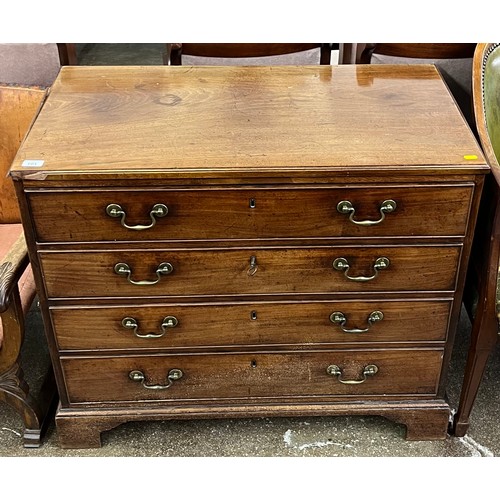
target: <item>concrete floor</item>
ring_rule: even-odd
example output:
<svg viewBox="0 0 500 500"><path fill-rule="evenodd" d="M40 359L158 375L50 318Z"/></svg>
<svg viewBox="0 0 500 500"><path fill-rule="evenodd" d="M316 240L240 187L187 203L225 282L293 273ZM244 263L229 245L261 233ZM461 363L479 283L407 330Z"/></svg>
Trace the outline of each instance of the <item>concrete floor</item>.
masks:
<svg viewBox="0 0 500 500"><path fill-rule="evenodd" d="M355 417L278 418L152 422L127 423L102 434L102 448L86 450L65 450L58 447L57 433L52 422L39 449L25 449L22 445L23 426L20 418L6 405L0 403L0 457L404 457L494 457L500 455L500 430L497 424L500 399L500 353L497 349L491 359L472 414L469 432L465 438L448 437L445 441L411 442L404 440L405 427L380 417ZM80 44L78 48L82 64L161 64L162 43L143 46L135 44ZM35 304L28 318L27 337L23 353L25 371L35 394L40 375L35 366L48 362L46 347L41 333L42 327L39 311ZM448 395L452 407L456 408L461 385L461 380L470 334L470 322L463 310L449 374Z"/></svg>

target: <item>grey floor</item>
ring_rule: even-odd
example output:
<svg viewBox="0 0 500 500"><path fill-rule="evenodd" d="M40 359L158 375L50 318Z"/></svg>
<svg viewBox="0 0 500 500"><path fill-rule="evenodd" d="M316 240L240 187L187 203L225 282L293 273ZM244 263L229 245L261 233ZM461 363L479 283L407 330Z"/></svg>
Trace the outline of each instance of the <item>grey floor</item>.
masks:
<svg viewBox="0 0 500 500"><path fill-rule="evenodd" d="M444 441L410 442L404 439L405 427L380 417L355 417L279 418L127 423L102 434L102 448L86 450L64 450L59 447L56 430L52 421L40 449L25 449L22 445L23 426L20 418L6 405L0 404L0 456L7 457L494 457L500 455L500 430L497 424L500 399L500 353L498 348L492 356L473 411L468 435L463 438L449 436ZM79 44L78 49L81 64L161 64L163 44ZM23 361L27 378L31 383L35 394L39 383L40 371L36 367L48 361L39 311L35 303L28 320L27 337L23 353ZM466 353L470 337L470 322L463 311L453 354L448 385L448 397L453 409L457 405Z"/></svg>

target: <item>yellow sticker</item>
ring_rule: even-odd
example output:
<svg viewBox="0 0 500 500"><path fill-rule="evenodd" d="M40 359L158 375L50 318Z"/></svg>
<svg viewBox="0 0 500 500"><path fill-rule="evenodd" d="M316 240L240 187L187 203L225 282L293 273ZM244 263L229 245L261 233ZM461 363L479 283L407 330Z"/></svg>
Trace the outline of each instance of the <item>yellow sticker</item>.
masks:
<svg viewBox="0 0 500 500"><path fill-rule="evenodd" d="M464 155L464 159L467 160L476 160L478 159L477 155Z"/></svg>

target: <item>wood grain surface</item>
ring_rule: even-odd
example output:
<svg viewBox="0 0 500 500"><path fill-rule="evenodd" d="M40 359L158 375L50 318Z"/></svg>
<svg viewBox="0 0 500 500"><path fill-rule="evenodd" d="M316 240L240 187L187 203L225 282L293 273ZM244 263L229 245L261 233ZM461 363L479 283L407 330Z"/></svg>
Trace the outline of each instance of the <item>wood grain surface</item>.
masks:
<svg viewBox="0 0 500 500"><path fill-rule="evenodd" d="M0 204L0 223L15 223L21 220L17 201L12 180L7 175L12 162L22 141L40 106L45 95L45 91L37 88L33 88L14 86L0 86Z"/></svg>
<svg viewBox="0 0 500 500"><path fill-rule="evenodd" d="M161 297L198 296L219 296L310 293L432 291L454 291L461 246L350 247L321 247L317 248L202 250L156 251L124 250L101 252L48 252L41 254L41 262L49 298ZM335 258L346 258L351 266L348 273L352 277L373 277L376 258L387 257L391 264L370 281L356 282L347 278L344 272L332 269ZM144 286L131 284L124 275L114 273L115 264L124 263L130 265L132 281L153 281L157 279L156 271L163 261L173 266L173 273L161 276L156 284ZM252 275L250 269L252 256L256 257L257 271Z"/></svg>
<svg viewBox="0 0 500 500"><path fill-rule="evenodd" d="M125 170L140 177L156 170L177 175L206 172L227 174L233 172L252 174L272 171L281 173L311 167L341 170L382 169L387 166L431 166L435 169L455 167L462 171L477 171L484 162L481 151L434 66L343 65L299 67L64 67L54 84L49 98L13 165L14 175L33 177L49 173L62 175L66 172L112 172L118 175ZM27 160L44 160L41 168L21 167L22 161ZM463 159L468 155L475 155L478 159Z"/></svg>
<svg viewBox="0 0 500 500"><path fill-rule="evenodd" d="M247 353L135 356L99 358L62 358L62 364L66 376L69 398L72 403L87 402L124 402L158 400L169 401L174 404L181 400L196 400L209 403L218 398L220 403L226 398L236 398L245 399L267 397L285 398L291 396L309 397L320 396L332 398L337 395L357 396L374 394L379 395L413 394L434 395L439 378L442 360L442 350L436 349L394 350L365 351L347 350L314 352L272 353ZM180 369L185 375L166 390L155 390L144 388L140 382L130 380L129 371L138 370L144 372L146 384L167 385L166 376L171 369ZM327 366L334 364L341 368L343 380L361 380L363 371L367 365L376 364L379 371L361 384L342 384L337 378L327 373Z"/></svg>
<svg viewBox="0 0 500 500"><path fill-rule="evenodd" d="M191 349L272 346L276 348L293 345L302 349L320 345L374 343L444 342L447 330L451 300L402 301L368 300L366 301L268 302L197 304L167 304L119 306L75 307L51 307L51 315L58 344L61 350L89 350L101 352L105 350L187 350ZM124 318L132 318L137 322L137 335L162 334L161 325L165 317L176 317L177 325L172 328L167 328L162 336L141 338L135 335L134 330L123 326ZM331 314L338 311L346 316L345 329L368 329L361 333L345 333L338 324L334 324L330 319ZM373 311L382 311L383 320L369 325L368 318Z"/></svg>
<svg viewBox="0 0 500 500"><path fill-rule="evenodd" d="M322 238L400 236L464 236L473 189L473 185L432 185L341 187L331 186L311 189L289 186L279 189L275 188L154 190L95 190L74 192L45 190L30 192L29 199L39 242L109 242L113 241L243 239L249 240L291 238ZM114 218L106 214L106 207L111 203L120 205L126 215L124 223L131 226L152 224L150 214L154 204L163 203L169 212L165 217L157 218L154 227L144 230L128 229L122 226L120 217ZM381 220L381 208L386 200L394 200L397 206L393 212L385 214L385 219L377 225L360 226L349 220L349 214L340 213L337 209L338 202L350 201L355 211L354 222Z"/></svg>

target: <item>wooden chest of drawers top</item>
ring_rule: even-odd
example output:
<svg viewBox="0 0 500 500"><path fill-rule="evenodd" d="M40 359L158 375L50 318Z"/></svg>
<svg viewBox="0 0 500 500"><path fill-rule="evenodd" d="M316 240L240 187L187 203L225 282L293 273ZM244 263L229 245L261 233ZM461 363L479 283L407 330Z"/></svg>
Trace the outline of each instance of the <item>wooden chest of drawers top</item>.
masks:
<svg viewBox="0 0 500 500"><path fill-rule="evenodd" d="M362 66L349 65L320 67L65 67L54 84L48 98L13 164L13 175L30 179L78 178L88 172L115 178L124 175L142 179L157 175L186 178L234 176L239 178L300 175L305 169L309 174L349 176L353 174L394 170L417 174L452 172L469 174L487 170L480 150L434 66Z"/></svg>

